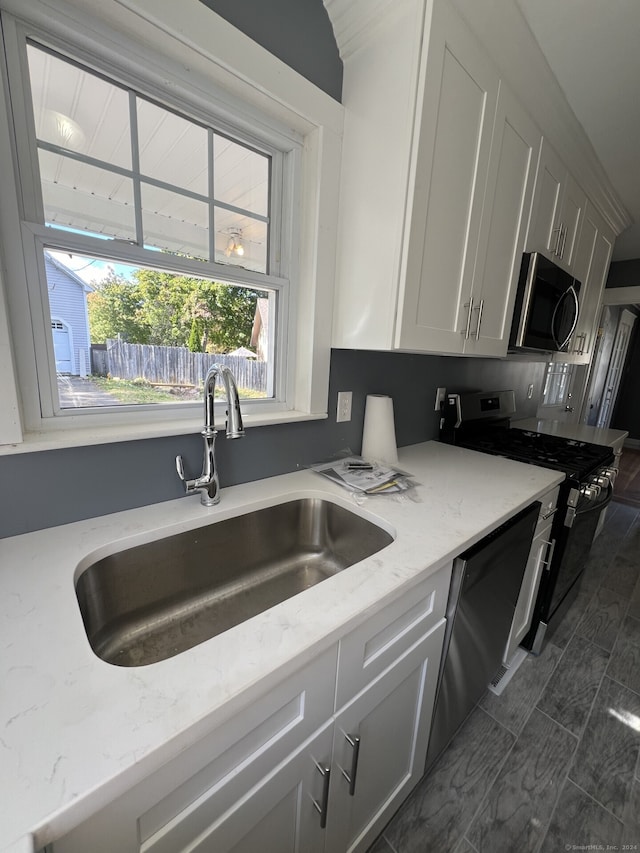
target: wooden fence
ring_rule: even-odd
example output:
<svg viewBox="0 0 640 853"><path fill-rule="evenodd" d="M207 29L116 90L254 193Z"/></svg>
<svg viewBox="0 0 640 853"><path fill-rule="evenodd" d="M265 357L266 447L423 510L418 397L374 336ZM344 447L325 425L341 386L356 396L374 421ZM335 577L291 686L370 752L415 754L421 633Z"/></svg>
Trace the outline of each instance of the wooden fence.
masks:
<svg viewBox="0 0 640 853"><path fill-rule="evenodd" d="M226 365L231 368L239 388L263 392L267 391L267 363L238 356L191 352L188 348L132 344L126 343L119 340L109 339L106 346L106 370L114 378L134 380L140 378L154 384L186 386L197 386L202 384L210 366L215 363Z"/></svg>

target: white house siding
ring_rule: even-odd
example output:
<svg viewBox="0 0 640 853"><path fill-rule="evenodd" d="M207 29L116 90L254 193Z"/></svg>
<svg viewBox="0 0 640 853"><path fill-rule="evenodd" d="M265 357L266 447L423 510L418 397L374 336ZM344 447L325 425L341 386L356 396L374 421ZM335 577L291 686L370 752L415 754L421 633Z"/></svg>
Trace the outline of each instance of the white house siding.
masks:
<svg viewBox="0 0 640 853"><path fill-rule="evenodd" d="M45 262L51 318L52 322L61 323L68 328L70 336L71 356L70 373L77 375L81 372L82 364L90 373L90 345L86 296L87 286L70 271L65 270L64 266L45 253Z"/></svg>

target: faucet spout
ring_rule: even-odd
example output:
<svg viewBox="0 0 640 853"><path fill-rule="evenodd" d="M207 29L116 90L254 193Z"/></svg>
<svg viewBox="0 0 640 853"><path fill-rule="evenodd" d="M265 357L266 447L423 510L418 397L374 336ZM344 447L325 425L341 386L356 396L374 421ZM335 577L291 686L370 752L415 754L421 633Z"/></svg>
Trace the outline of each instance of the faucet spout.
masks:
<svg viewBox="0 0 640 853"><path fill-rule="evenodd" d="M215 399L215 387L219 376L224 385L227 407L226 438L238 438L245 436L237 388L233 374L227 366L215 364L208 370L204 383L204 426L201 432L204 444L202 474L196 479L186 479L181 455L176 457L176 469L179 477L185 484L185 493L189 494L200 491L202 505L211 506L220 502L219 481L215 458L215 442L216 434L214 405Z"/></svg>

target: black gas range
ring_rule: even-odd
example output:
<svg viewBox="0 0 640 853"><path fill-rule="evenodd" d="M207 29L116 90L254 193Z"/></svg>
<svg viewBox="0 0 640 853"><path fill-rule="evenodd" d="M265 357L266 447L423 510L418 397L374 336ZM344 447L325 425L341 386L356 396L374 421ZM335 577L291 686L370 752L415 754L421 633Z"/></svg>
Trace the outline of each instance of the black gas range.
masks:
<svg viewBox="0 0 640 853"><path fill-rule="evenodd" d="M498 456L563 472L566 477L560 487L547 560L541 579L530 630L521 645L537 654L541 649L545 635L556 628L577 594L581 577L601 514L612 498L615 477L614 454L611 448L586 442L511 427L510 417L515 413L515 396L513 390L463 395L447 394L442 410L440 437L442 441Z"/></svg>

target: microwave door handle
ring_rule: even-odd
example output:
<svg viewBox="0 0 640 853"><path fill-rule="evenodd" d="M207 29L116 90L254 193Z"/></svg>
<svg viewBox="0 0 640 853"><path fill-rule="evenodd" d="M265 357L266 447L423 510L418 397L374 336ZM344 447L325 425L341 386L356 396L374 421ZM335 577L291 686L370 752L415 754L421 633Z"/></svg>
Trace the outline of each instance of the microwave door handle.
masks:
<svg viewBox="0 0 640 853"><path fill-rule="evenodd" d="M561 298L556 304L552 317L551 326L551 332L555 343L559 351L560 351L567 345L577 326L579 315L579 303L577 294L572 284L565 292ZM563 342L559 342L555 333L555 323L557 312L560 306L561 302L569 293L572 295L575 306L574 319L570 330Z"/></svg>

